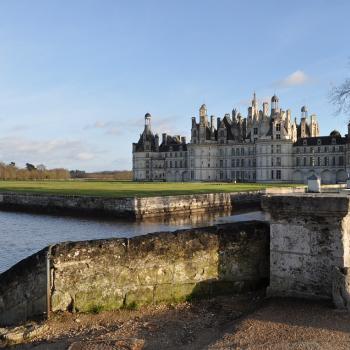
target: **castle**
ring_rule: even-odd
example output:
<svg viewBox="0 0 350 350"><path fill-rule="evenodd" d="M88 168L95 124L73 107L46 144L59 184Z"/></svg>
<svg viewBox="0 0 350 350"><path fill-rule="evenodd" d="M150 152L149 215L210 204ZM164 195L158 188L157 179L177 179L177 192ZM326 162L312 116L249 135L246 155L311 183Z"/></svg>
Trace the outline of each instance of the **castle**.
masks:
<svg viewBox="0 0 350 350"><path fill-rule="evenodd" d="M163 132L161 141L158 135L153 133L151 127L151 115L146 113L144 130L137 143L133 143L133 181L228 181L251 182L285 182L304 183L308 177L314 174L321 178L322 183L337 183L347 181L347 157L350 131L346 137L342 137L339 132L334 131L328 136L320 136L319 127L316 115L309 116L306 105L301 108L301 118L298 124L296 117L293 121L290 109L282 110L279 106L279 99L275 94L271 99L271 109L268 102L264 102L260 111L255 92L246 118L234 109L231 114L225 114L223 118L208 117L207 109L204 103L199 110L199 121L192 117L191 136L190 143L186 143L186 138L177 135L170 136Z"/></svg>

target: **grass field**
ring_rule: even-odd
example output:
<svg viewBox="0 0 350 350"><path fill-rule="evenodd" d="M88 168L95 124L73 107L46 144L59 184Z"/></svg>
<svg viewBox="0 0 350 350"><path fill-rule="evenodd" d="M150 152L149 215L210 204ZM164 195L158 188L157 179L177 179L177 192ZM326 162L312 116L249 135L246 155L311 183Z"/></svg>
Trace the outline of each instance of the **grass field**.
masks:
<svg viewBox="0 0 350 350"><path fill-rule="evenodd" d="M205 193L232 192L245 191L264 189L268 187L276 187L297 186L294 184L265 184L243 183L236 184L226 183L166 183L162 182L156 183L138 183L127 181L103 181L63 180L61 181L0 181L0 191L9 191L33 193L66 194L64 195L88 195L99 196L122 197L134 197L158 196L188 194Z"/></svg>

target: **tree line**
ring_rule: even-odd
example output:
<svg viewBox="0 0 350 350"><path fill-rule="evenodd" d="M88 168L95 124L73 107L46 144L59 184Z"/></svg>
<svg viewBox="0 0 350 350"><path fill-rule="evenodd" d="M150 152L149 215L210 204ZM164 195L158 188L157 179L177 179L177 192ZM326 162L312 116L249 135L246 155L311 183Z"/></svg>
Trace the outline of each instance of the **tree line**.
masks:
<svg viewBox="0 0 350 350"><path fill-rule="evenodd" d="M42 165L35 167L33 164L27 163L25 168L19 168L13 163L8 164L0 163L0 180L55 180L68 179L70 178L70 174L68 170L61 168L51 169L47 169Z"/></svg>

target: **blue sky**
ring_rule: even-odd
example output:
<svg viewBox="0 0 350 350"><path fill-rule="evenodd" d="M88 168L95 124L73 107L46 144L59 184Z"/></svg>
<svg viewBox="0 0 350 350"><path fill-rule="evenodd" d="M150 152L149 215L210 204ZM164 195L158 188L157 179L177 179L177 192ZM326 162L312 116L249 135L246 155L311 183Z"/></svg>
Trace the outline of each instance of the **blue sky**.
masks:
<svg viewBox="0 0 350 350"><path fill-rule="evenodd" d="M199 106L205 102L209 113L221 118L236 106L244 115L254 90L261 102L275 93L279 96L281 108L291 108L293 117L300 117L300 107L306 103L310 112L318 114L322 134L328 134L333 128L345 133L347 116L334 116L334 109L327 100L331 86L339 83L350 74L349 22L350 4L349 0L268 1L200 0L149 0L129 1L107 0L0 0L0 161L14 161L21 166L28 161L36 164L43 163L49 167L65 167L70 169L107 170L131 168L131 142L136 142L143 127L143 117L146 112L152 113L152 126L155 131L189 135L191 117L197 115Z"/></svg>

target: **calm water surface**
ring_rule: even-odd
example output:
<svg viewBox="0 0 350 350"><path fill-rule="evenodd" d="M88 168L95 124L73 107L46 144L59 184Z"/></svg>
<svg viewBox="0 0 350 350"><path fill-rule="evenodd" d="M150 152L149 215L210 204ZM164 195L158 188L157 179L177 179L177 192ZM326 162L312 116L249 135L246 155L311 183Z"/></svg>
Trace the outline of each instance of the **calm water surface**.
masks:
<svg viewBox="0 0 350 350"><path fill-rule="evenodd" d="M259 211L237 214L228 216L227 213L215 214L205 214L183 218L179 218L167 220L158 220L138 222L93 220L85 218L77 218L30 214L0 211L0 273L6 270L14 264L48 245L64 241L74 241L115 237L130 237L158 231L173 231L178 229L210 225L216 223L222 223L243 221L250 220L264 220L264 214Z"/></svg>

